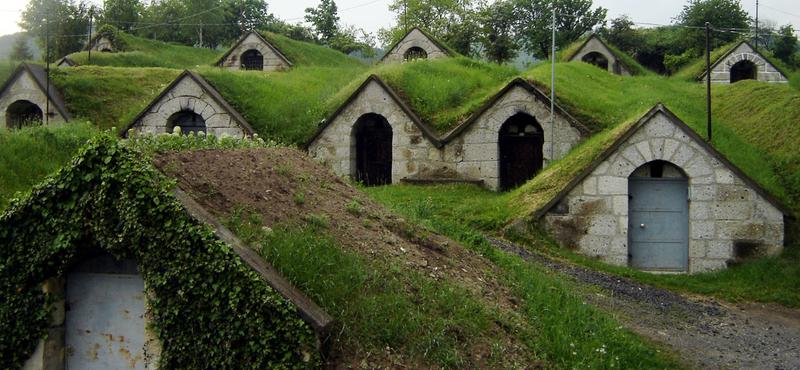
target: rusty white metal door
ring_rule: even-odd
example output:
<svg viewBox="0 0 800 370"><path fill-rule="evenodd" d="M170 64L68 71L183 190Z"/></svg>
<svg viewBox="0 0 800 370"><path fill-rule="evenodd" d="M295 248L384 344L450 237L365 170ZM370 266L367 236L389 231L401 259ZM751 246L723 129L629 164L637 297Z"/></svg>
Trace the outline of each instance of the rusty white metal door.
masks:
<svg viewBox="0 0 800 370"><path fill-rule="evenodd" d="M145 308L144 281L140 275L124 274L89 273L82 272L67 274L66 292L67 298L66 325L66 370L101 370L144 369L143 350L145 339L144 317Z"/></svg>
<svg viewBox="0 0 800 370"><path fill-rule="evenodd" d="M629 260L631 267L646 270L688 272L688 233L689 229L688 194L688 180L684 178L629 178Z"/></svg>

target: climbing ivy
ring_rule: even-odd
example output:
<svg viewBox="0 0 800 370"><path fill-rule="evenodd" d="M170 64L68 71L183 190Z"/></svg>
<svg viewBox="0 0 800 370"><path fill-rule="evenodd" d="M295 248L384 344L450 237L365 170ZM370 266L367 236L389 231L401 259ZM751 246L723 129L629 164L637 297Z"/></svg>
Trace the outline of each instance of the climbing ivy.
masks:
<svg viewBox="0 0 800 370"><path fill-rule="evenodd" d="M149 302L153 315L153 328L162 345L160 369L294 369L319 367L321 360L313 346L315 339L311 330L298 316L293 305L272 290L260 276L244 264L227 245L215 238L212 232L184 212L182 206L168 191L175 184L167 180L140 154L126 147L110 135L104 134L91 140L68 165L12 203L0 217L0 368L19 368L32 353L38 340L46 334L51 316L53 298L41 290L42 283L49 277L63 276L70 266L99 248L116 257L137 260L149 293Z"/></svg>

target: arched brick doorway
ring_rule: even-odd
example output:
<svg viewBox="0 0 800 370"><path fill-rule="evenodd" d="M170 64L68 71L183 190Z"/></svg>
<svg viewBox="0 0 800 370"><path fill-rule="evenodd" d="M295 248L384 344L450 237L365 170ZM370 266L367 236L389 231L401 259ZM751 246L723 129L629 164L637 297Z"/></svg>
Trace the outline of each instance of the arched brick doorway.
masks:
<svg viewBox="0 0 800 370"><path fill-rule="evenodd" d="M168 133L173 133L175 128L176 127L180 127L180 133L185 134L193 133L197 134L201 132L206 133L206 124L203 117L190 110L184 110L174 114L168 119L166 129Z"/></svg>
<svg viewBox="0 0 800 370"><path fill-rule="evenodd" d="M241 68L245 70L263 70L264 61L264 57L259 51L254 49L250 49L242 54L241 61Z"/></svg>
<svg viewBox="0 0 800 370"><path fill-rule="evenodd" d="M506 120L500 130L499 137L500 171L499 176L500 190L509 190L523 184L535 176L543 166L543 151L544 139L543 130L534 117L524 113L517 113Z"/></svg>
<svg viewBox="0 0 800 370"><path fill-rule="evenodd" d="M373 113L368 113L359 118L354 128L356 145L356 180L362 182L368 186L374 186L392 183L392 140L393 134L392 129L386 118L381 115Z"/></svg>
<svg viewBox="0 0 800 370"><path fill-rule="evenodd" d="M756 64L751 61L747 60L743 60L731 66L730 75L730 83L734 83L743 80L753 80L757 79L757 68Z"/></svg>
<svg viewBox="0 0 800 370"><path fill-rule="evenodd" d="M418 59L427 59L427 52L423 49L420 47L415 47L417 46L409 48L405 53L404 56L404 60L408 61Z"/></svg>
<svg viewBox="0 0 800 370"><path fill-rule="evenodd" d="M27 100L19 100L9 105L6 111L6 125L8 128L17 129L27 126L41 125L43 120L43 113L39 106Z"/></svg>
<svg viewBox="0 0 800 370"><path fill-rule="evenodd" d="M608 59L602 54L598 52L591 52L583 56L582 61L596 66L604 70L608 70Z"/></svg>

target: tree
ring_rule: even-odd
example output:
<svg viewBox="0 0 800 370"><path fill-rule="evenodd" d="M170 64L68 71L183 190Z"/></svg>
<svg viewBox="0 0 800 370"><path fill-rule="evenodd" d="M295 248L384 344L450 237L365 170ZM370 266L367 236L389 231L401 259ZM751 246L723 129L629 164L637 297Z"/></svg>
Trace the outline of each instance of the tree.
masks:
<svg viewBox="0 0 800 370"><path fill-rule="evenodd" d="M28 40L28 36L24 34L19 34L15 41L13 45L12 51L8 58L13 61L17 61L19 62L33 59L33 52L29 48L27 44Z"/></svg>
<svg viewBox="0 0 800 370"><path fill-rule="evenodd" d="M486 59L492 62L500 63L504 63L516 57L518 53L518 46L514 39L513 28L515 22L514 15L514 8L512 3L507 1L498 1L493 4L481 12L481 34L480 41L483 47L483 54Z"/></svg>
<svg viewBox="0 0 800 370"><path fill-rule="evenodd" d="M555 0L551 2L543 0L513 0L517 21L517 30L516 34L518 42L529 52L538 58L545 59L550 57L552 42L552 11L554 5L556 12L556 47L559 48L575 41L597 25L602 23L608 11L600 6L592 10L592 0Z"/></svg>
<svg viewBox="0 0 800 370"><path fill-rule="evenodd" d="M88 15L89 5L84 1L76 3L72 0L31 0L26 9L22 14L21 21L17 24L30 35L36 38L36 43L45 51L42 55L43 59L52 62L68 54L81 50L88 37ZM49 27L49 45L47 45L47 31Z"/></svg>
<svg viewBox="0 0 800 370"><path fill-rule="evenodd" d="M774 42L773 55L793 68L798 67L798 63L797 54L800 49L798 45L798 39L794 34L793 25L789 24L781 27L778 34L780 37Z"/></svg>
<svg viewBox="0 0 800 370"><path fill-rule="evenodd" d="M108 24L113 25L122 31L128 32L135 27L141 20L142 13L144 9L143 4L138 0L103 0L103 11L98 18L98 25L103 25Z"/></svg>
<svg viewBox="0 0 800 370"><path fill-rule="evenodd" d="M694 49L698 55L705 49L705 23L708 22L713 29L748 31L750 27L750 19L748 13L743 10L738 0L710 0L694 1L690 0L676 19L679 25L684 26L683 43L690 49ZM712 50L736 40L739 36L736 32L715 32L710 33L709 42Z"/></svg>
<svg viewBox="0 0 800 370"><path fill-rule="evenodd" d="M644 39L641 33L633 27L634 23L627 14L624 14L611 20L611 28L602 27L599 32L605 41L622 51L634 57L638 54L638 50L644 43Z"/></svg>
<svg viewBox="0 0 800 370"><path fill-rule="evenodd" d="M320 4L315 8L305 8L306 13L305 20L311 23L317 35L323 44L330 45L331 40L338 34L338 25L339 19L337 6L333 0L321 0Z"/></svg>

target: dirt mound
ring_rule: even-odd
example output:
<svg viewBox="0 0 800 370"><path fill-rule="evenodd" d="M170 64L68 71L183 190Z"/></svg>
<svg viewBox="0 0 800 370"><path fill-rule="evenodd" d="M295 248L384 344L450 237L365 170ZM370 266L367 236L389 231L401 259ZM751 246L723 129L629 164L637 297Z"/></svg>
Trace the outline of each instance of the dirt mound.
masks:
<svg viewBox="0 0 800 370"><path fill-rule="evenodd" d="M299 151L285 148L267 149L203 150L162 154L153 161L162 172L178 181L180 187L214 215L223 220L238 210L254 211L263 215L264 226L271 227L281 224L300 225L304 223L326 222L332 236L345 248L376 259L396 259L430 279L446 279L464 286L493 307L509 310L518 308L513 297L506 287L496 283L485 273L493 271L493 266L475 253L449 239L389 213L385 208ZM364 362L359 355L334 346L331 367L342 368L355 365L359 368ZM387 354L385 359L376 359L374 354L368 359L373 368L391 367L391 354ZM491 348L473 348L472 359L478 365ZM418 364L421 369L429 366Z"/></svg>

